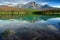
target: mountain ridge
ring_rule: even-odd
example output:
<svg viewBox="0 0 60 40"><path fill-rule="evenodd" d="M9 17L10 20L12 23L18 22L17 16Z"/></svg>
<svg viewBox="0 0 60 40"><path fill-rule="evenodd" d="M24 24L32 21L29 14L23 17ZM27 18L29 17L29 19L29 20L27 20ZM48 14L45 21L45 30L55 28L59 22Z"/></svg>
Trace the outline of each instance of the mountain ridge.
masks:
<svg viewBox="0 0 60 40"><path fill-rule="evenodd" d="M20 9L30 9L41 10L57 10L58 9L59 11L60 8L57 8L49 6L48 4L42 5L35 2L30 2L23 5L24 4L18 4L13 6L11 3L10 5L8 4L4 6L5 5L0 5L0 9L3 9L3 7L6 7L6 9L9 7L16 9L17 7L20 11ZM13 9L12 8L12 10L13 10Z"/></svg>
<svg viewBox="0 0 60 40"><path fill-rule="evenodd" d="M46 9L44 10L49 9L55 9L55 7L53 7L47 4L43 5L35 2L33 1L34 2L30 2L23 5L19 5L20 7L18 8L27 8L39 10L43 10Z"/></svg>

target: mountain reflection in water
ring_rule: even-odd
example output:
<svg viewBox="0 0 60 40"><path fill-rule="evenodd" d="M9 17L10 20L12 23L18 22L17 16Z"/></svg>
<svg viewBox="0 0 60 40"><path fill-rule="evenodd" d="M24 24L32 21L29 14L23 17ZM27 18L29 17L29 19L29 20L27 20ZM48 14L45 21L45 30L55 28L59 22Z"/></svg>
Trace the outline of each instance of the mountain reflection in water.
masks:
<svg viewBox="0 0 60 40"><path fill-rule="evenodd" d="M20 18L20 19L9 19L9 20L0 20L0 33L3 33L4 35L1 35L3 38L2 38L3 40L7 40L8 39L8 35L11 40L11 36L13 40L15 39L19 40L20 38L21 40L27 40L28 39L28 40L33 40L34 38L35 40L38 39L38 40L42 40L42 39L45 40L45 37L46 37L46 40L48 39L48 40L50 40L50 39L53 40L53 37L54 39L57 40L57 38L54 37L58 37L58 40L60 36L57 35L60 35L60 28L59 28L59 25L58 25L60 21L60 18L49 18L49 19L45 19L44 21L43 17L42 18L41 17L36 17L34 18L34 17L32 18L30 17L28 18L28 17L27 18ZM8 31L9 33L8 34L6 34L7 31L6 30L8 30L8 29L11 30L11 31ZM13 34L10 34L10 32L12 32ZM5 37L5 34L7 35L7 37ZM14 37L17 37L17 38L14 38ZM21 39L22 37L23 39ZM31 19L31 20L28 20ZM6 39L3 39L6 38ZM1 30L3 30L1 31ZM12 30L14 30L12 31ZM19 38L19 37L21 37ZM9 34L9 35L8 34ZM14 35L15 35L15 36ZM1 39L1 38L0 38Z"/></svg>

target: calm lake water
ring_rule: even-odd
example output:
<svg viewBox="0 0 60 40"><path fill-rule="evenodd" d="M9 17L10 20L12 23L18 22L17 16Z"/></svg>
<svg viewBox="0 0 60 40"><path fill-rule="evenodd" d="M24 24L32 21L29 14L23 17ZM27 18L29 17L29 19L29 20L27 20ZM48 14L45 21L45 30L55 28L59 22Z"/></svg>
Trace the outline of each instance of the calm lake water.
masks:
<svg viewBox="0 0 60 40"><path fill-rule="evenodd" d="M0 28L2 28L2 29L7 29L7 28L18 28L18 27L37 27L37 28L39 27L40 29L43 28L43 29L47 29L51 27L47 27L48 24L50 26L50 25L53 25L51 28L53 29L56 30L57 28L60 28L60 18L57 17L56 18L50 17L49 16L25 16L26 17L14 18L14 19L7 19L7 20L3 20L2 19L0 20ZM46 27L45 27L46 26Z"/></svg>

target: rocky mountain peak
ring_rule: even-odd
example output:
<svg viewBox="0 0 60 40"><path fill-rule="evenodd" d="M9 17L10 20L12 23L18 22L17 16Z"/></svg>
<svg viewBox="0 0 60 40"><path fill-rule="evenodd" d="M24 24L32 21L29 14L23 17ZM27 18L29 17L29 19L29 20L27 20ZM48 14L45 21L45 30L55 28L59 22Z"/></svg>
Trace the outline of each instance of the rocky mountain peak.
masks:
<svg viewBox="0 0 60 40"><path fill-rule="evenodd" d="M34 2L30 2L30 4L36 4L36 2L32 1Z"/></svg>

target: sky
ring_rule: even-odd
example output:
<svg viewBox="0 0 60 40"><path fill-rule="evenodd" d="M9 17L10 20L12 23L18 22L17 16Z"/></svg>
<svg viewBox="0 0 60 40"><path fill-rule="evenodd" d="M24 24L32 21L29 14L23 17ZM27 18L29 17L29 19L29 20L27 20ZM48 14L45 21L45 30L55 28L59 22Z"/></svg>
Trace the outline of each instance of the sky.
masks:
<svg viewBox="0 0 60 40"><path fill-rule="evenodd" d="M60 9L60 0L0 0L0 5L5 4L19 4L17 3L23 4L21 3L25 4L29 2L34 1L37 3L44 5L47 4L54 7L59 7Z"/></svg>

